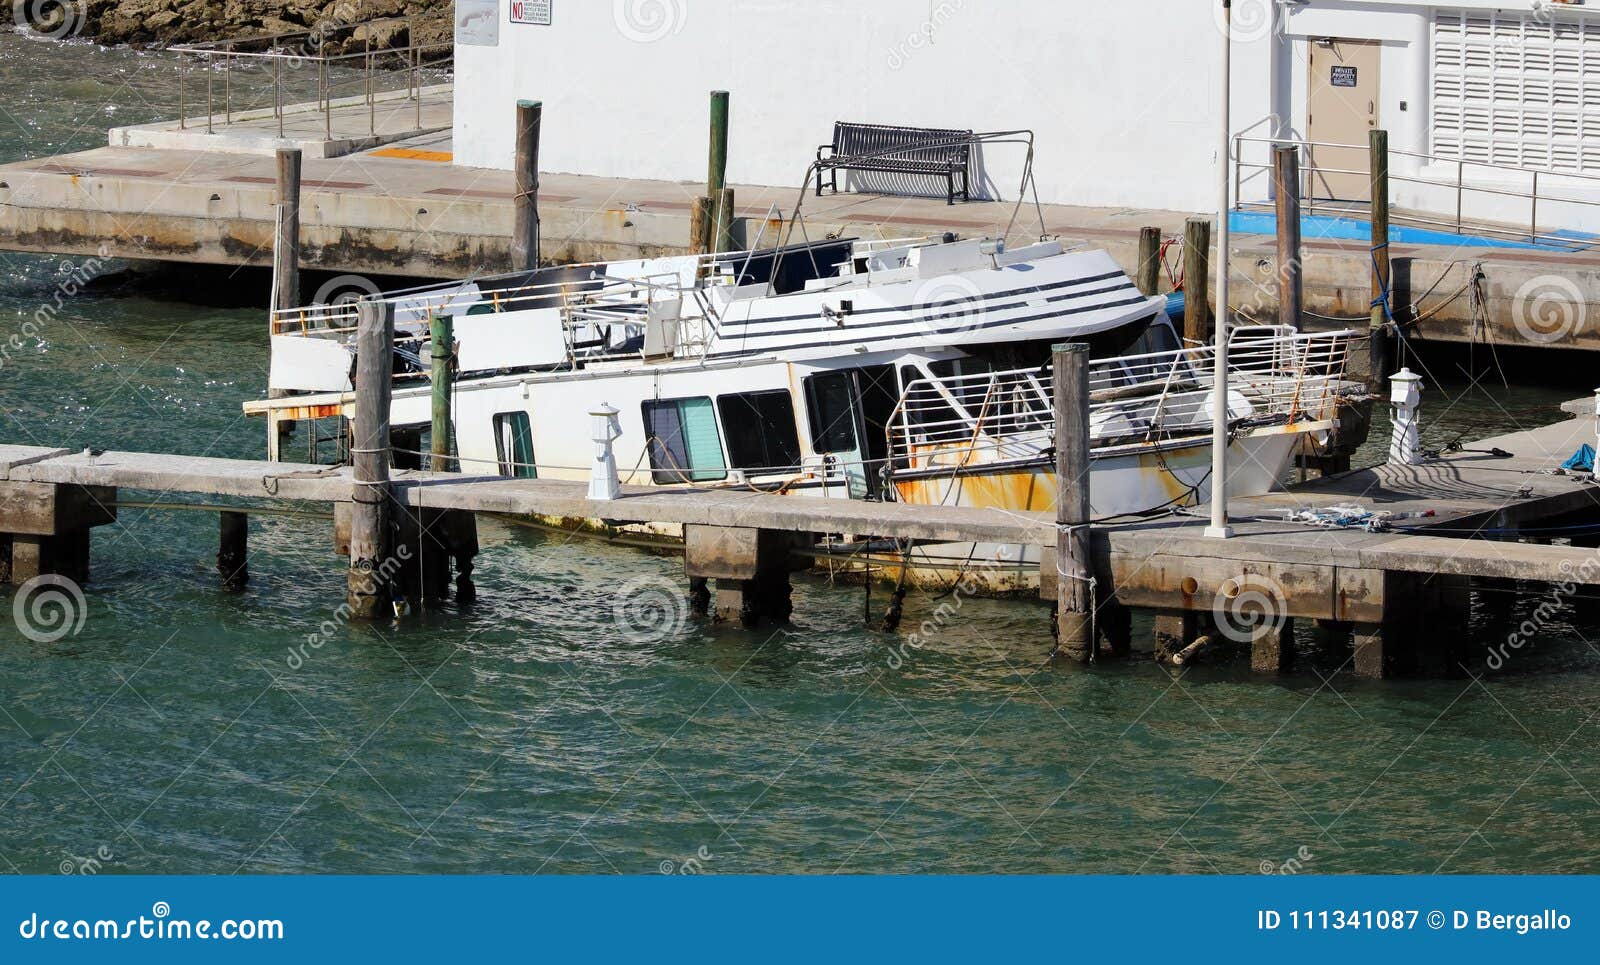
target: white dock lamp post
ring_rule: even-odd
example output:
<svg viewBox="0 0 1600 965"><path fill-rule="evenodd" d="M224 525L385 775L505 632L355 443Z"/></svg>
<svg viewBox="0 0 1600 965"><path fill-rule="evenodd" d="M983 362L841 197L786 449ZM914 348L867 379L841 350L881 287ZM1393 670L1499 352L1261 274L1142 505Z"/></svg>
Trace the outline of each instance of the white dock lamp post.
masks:
<svg viewBox="0 0 1600 965"><path fill-rule="evenodd" d="M1216 270L1217 307L1215 317L1213 424L1213 454L1211 480L1211 521L1205 533L1207 537L1226 539L1233 535L1228 516L1227 496L1228 464L1228 338L1230 221L1229 159L1231 128L1231 0L1220 0L1222 7L1221 29L1222 39L1221 73L1222 77L1220 140L1218 154L1219 210L1218 248Z"/></svg>
<svg viewBox="0 0 1600 965"><path fill-rule="evenodd" d="M596 447L588 494L589 500L608 501L620 498L621 488L614 451L613 443L623 434L617 417L619 411L605 402L590 410L591 422L591 437Z"/></svg>

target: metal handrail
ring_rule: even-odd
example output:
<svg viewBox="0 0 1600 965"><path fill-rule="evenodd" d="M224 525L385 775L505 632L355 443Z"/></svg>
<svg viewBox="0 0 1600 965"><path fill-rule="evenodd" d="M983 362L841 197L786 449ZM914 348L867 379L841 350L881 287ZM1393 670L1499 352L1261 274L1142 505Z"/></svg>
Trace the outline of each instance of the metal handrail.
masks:
<svg viewBox="0 0 1600 965"><path fill-rule="evenodd" d="M1454 190L1456 197L1454 220L1432 218L1409 211L1403 219L1421 224L1477 234L1497 235L1536 244L1543 242L1568 243L1572 240L1557 233L1539 231L1539 205L1551 203L1600 208L1600 200L1548 194L1540 191L1540 177L1553 177L1590 183L1600 192L1600 176L1472 161L1392 148L1389 156L1415 159L1427 164L1454 164L1457 176L1454 182L1418 177L1390 171L1389 181ZM1242 133L1234 137L1236 207L1273 207L1273 201L1243 201L1244 170L1272 171L1272 163L1245 161L1242 148L1246 144L1304 147L1302 174L1311 185L1318 174L1369 176L1369 171L1317 166L1314 147L1367 151L1369 146L1315 141L1289 137L1277 138L1247 137ZM1530 202L1530 218L1527 232L1494 224L1469 222L1465 216L1465 200L1467 193L1513 198ZM1465 173L1469 167L1531 179L1529 191L1465 182ZM1317 206L1347 212L1354 209L1352 203L1317 199L1305 190L1302 203L1307 214L1314 214Z"/></svg>
<svg viewBox="0 0 1600 965"><path fill-rule="evenodd" d="M414 101L415 127L421 130L423 69L453 69L454 47L451 41L416 43L414 17L389 17L312 29L172 46L167 49L203 59L207 67L205 129L214 135L217 118L215 65L221 60L224 90L221 117L225 127L235 123L235 70L243 74L246 67L268 68L272 74L270 100L280 139L284 136L285 103L284 88L292 66L315 64L317 75L316 103L324 118L324 139L334 138L335 69L359 61L361 77L348 83L365 102L368 116L367 137L376 136L377 73L385 63L403 58L407 100ZM407 24L406 46L375 49L371 45L372 28L383 24ZM343 32L352 33L363 27L368 28L363 49L334 55L321 52L321 48ZM179 129L189 129L187 77L179 72ZM282 49L296 39L313 41L296 49ZM263 46L267 49L239 49Z"/></svg>
<svg viewBox="0 0 1600 965"><path fill-rule="evenodd" d="M1053 442L1054 412L1047 367L917 379L908 384L886 426L892 459L910 469L948 466L952 457L966 465L976 448L999 460L1039 457ZM1210 431L1212 347L1202 347L1096 360L1090 363L1090 429L1096 448L1113 447L1134 436L1145 440L1202 437ZM1234 420L1236 424L1277 425L1329 421L1337 410L1354 331L1284 335L1260 328L1261 334L1245 333L1230 340L1229 387L1250 405L1250 416Z"/></svg>

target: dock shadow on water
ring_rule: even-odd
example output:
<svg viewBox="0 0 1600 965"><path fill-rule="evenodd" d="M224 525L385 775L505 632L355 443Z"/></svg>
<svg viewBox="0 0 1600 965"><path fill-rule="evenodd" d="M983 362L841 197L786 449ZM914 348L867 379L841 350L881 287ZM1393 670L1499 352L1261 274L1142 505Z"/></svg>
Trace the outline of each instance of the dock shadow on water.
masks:
<svg viewBox="0 0 1600 965"><path fill-rule="evenodd" d="M230 597L215 587L216 514L167 508L129 510L95 534L90 591L37 610L11 594L0 627L0 870L13 873L575 873L1436 872L1596 873L1600 775L1593 710L1600 698L1600 658L1580 609L1563 609L1495 668L1463 680L1362 682L1326 654L1271 682L1251 677L1247 661L1177 671L1140 658L1086 669L1053 663L1039 603L972 599L942 618L936 594L911 593L900 633L867 628L862 588L797 577L793 625L748 633L716 627L689 612L680 560L485 522L476 604L360 627L338 618L345 572L323 518L254 516L250 590ZM263 383L268 351L262 311L92 292L70 297L0 367L0 402L11 438L55 444L259 457L262 429L238 414ZM1479 388L1444 413L1438 430L1514 428L1524 413L1548 420L1571 391ZM0 124L0 158L77 148L87 139L45 99L6 103L21 124ZM61 260L0 255L0 326L19 326L55 295ZM116 123L160 115L161 58L107 53L132 79L94 97L126 97ZM0 38L0 78L81 54ZM1475 613L1475 634L1502 638L1531 618L1527 603Z"/></svg>

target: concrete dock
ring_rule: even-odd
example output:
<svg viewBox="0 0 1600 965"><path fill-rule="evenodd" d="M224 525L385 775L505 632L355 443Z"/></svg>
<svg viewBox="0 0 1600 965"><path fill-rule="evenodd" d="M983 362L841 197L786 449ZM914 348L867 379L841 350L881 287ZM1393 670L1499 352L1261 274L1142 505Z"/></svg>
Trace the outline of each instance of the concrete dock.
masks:
<svg viewBox="0 0 1600 965"><path fill-rule="evenodd" d="M451 279L509 267L514 187L512 172L456 166L449 128L448 88L425 88L422 109L402 98L380 103L373 144L345 134L322 139L316 109L287 108L284 139L272 114L239 115L228 129L209 134L202 119L117 129L106 148L0 165L0 248L13 251L269 267L275 214L274 147L299 147L304 153L301 263L304 268L364 275ZM1392 249L1396 315L1408 324L1408 337L1449 342L1585 349L1600 349L1600 286L1600 251L1395 244ZM690 209L705 185L546 173L541 174L542 261L556 263L637 258L685 252L690 240ZM1037 210L1008 203L979 201L951 206L937 198L845 193L805 198L805 230L809 236L909 237L947 232L1027 241L1040 233ZM1308 238L1304 245L1305 304L1311 324L1332 327L1370 317L1371 261L1367 242ZM1105 248L1130 272L1136 268L1139 229L1148 225L1180 240L1188 212L1045 206L1043 231L1077 245ZM1275 246L1271 235L1235 234L1232 243L1233 309L1250 318L1271 319L1277 311ZM736 184L735 236L747 244L773 244L782 236L800 193L794 188ZM1171 248L1161 284L1169 289L1182 265L1181 249ZM366 105L353 102L337 108L353 116L342 125L365 128ZM808 159L796 159L797 179Z"/></svg>
<svg viewBox="0 0 1600 965"><path fill-rule="evenodd" d="M1286 668L1295 649L1286 621L1315 620L1320 632L1351 641L1356 672L1376 677L1411 671L1451 673L1471 661L1465 626L1468 595L1483 586L1514 581L1547 586L1600 587L1600 544L1600 488L1592 474L1553 472L1579 446L1597 440L1593 412L1562 422L1469 444L1465 451L1442 454L1420 466L1383 466L1342 474L1265 496L1231 501L1237 536L1225 541L1205 537L1203 512L1094 526L1092 542L1101 632L1111 653L1127 652L1126 609L1154 609L1167 656L1190 643L1236 599L1267 589L1280 621L1250 632L1254 665L1265 672ZM628 488L614 501L590 501L584 483L395 471L388 486L396 512L420 533L472 531L442 520L481 513L678 525L683 528L688 586L703 593L708 579L734 594L771 594L776 582L787 614L788 578L796 534L855 533L890 539L1000 543L1045 548L1041 570L1044 597L1055 597L1057 521L1045 514L794 497L727 489ZM348 504L359 491L350 468L119 452L0 445L0 539L9 542L10 581L19 583L49 571L87 576L88 528L116 524L117 490ZM1391 531L1311 527L1285 521L1285 510L1347 503L1394 514ZM223 528L227 559L244 560L244 533L238 522ZM477 543L438 536L443 552L469 562ZM1560 526L1572 529L1571 545L1547 545Z"/></svg>

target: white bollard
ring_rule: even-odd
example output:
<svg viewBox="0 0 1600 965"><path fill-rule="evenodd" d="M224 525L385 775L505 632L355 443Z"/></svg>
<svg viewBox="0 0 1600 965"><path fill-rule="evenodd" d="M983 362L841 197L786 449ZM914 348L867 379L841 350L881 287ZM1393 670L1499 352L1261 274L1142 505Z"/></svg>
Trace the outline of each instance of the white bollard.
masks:
<svg viewBox="0 0 1600 965"><path fill-rule="evenodd" d="M1596 453L1596 463L1593 468L1597 476L1600 476L1600 387L1595 390L1596 396L1595 400L1596 410L1596 438L1594 446Z"/></svg>
<svg viewBox="0 0 1600 965"><path fill-rule="evenodd" d="M606 501L617 499L622 493L613 446L614 441L622 435L617 410L603 402L599 407L590 411L592 422L591 436L596 445L595 462L592 468L588 499Z"/></svg>
<svg viewBox="0 0 1600 965"><path fill-rule="evenodd" d="M1404 368L1391 377L1391 402L1393 406L1393 431L1388 463L1396 465L1420 465L1422 461L1418 412L1420 401L1422 377Z"/></svg>

